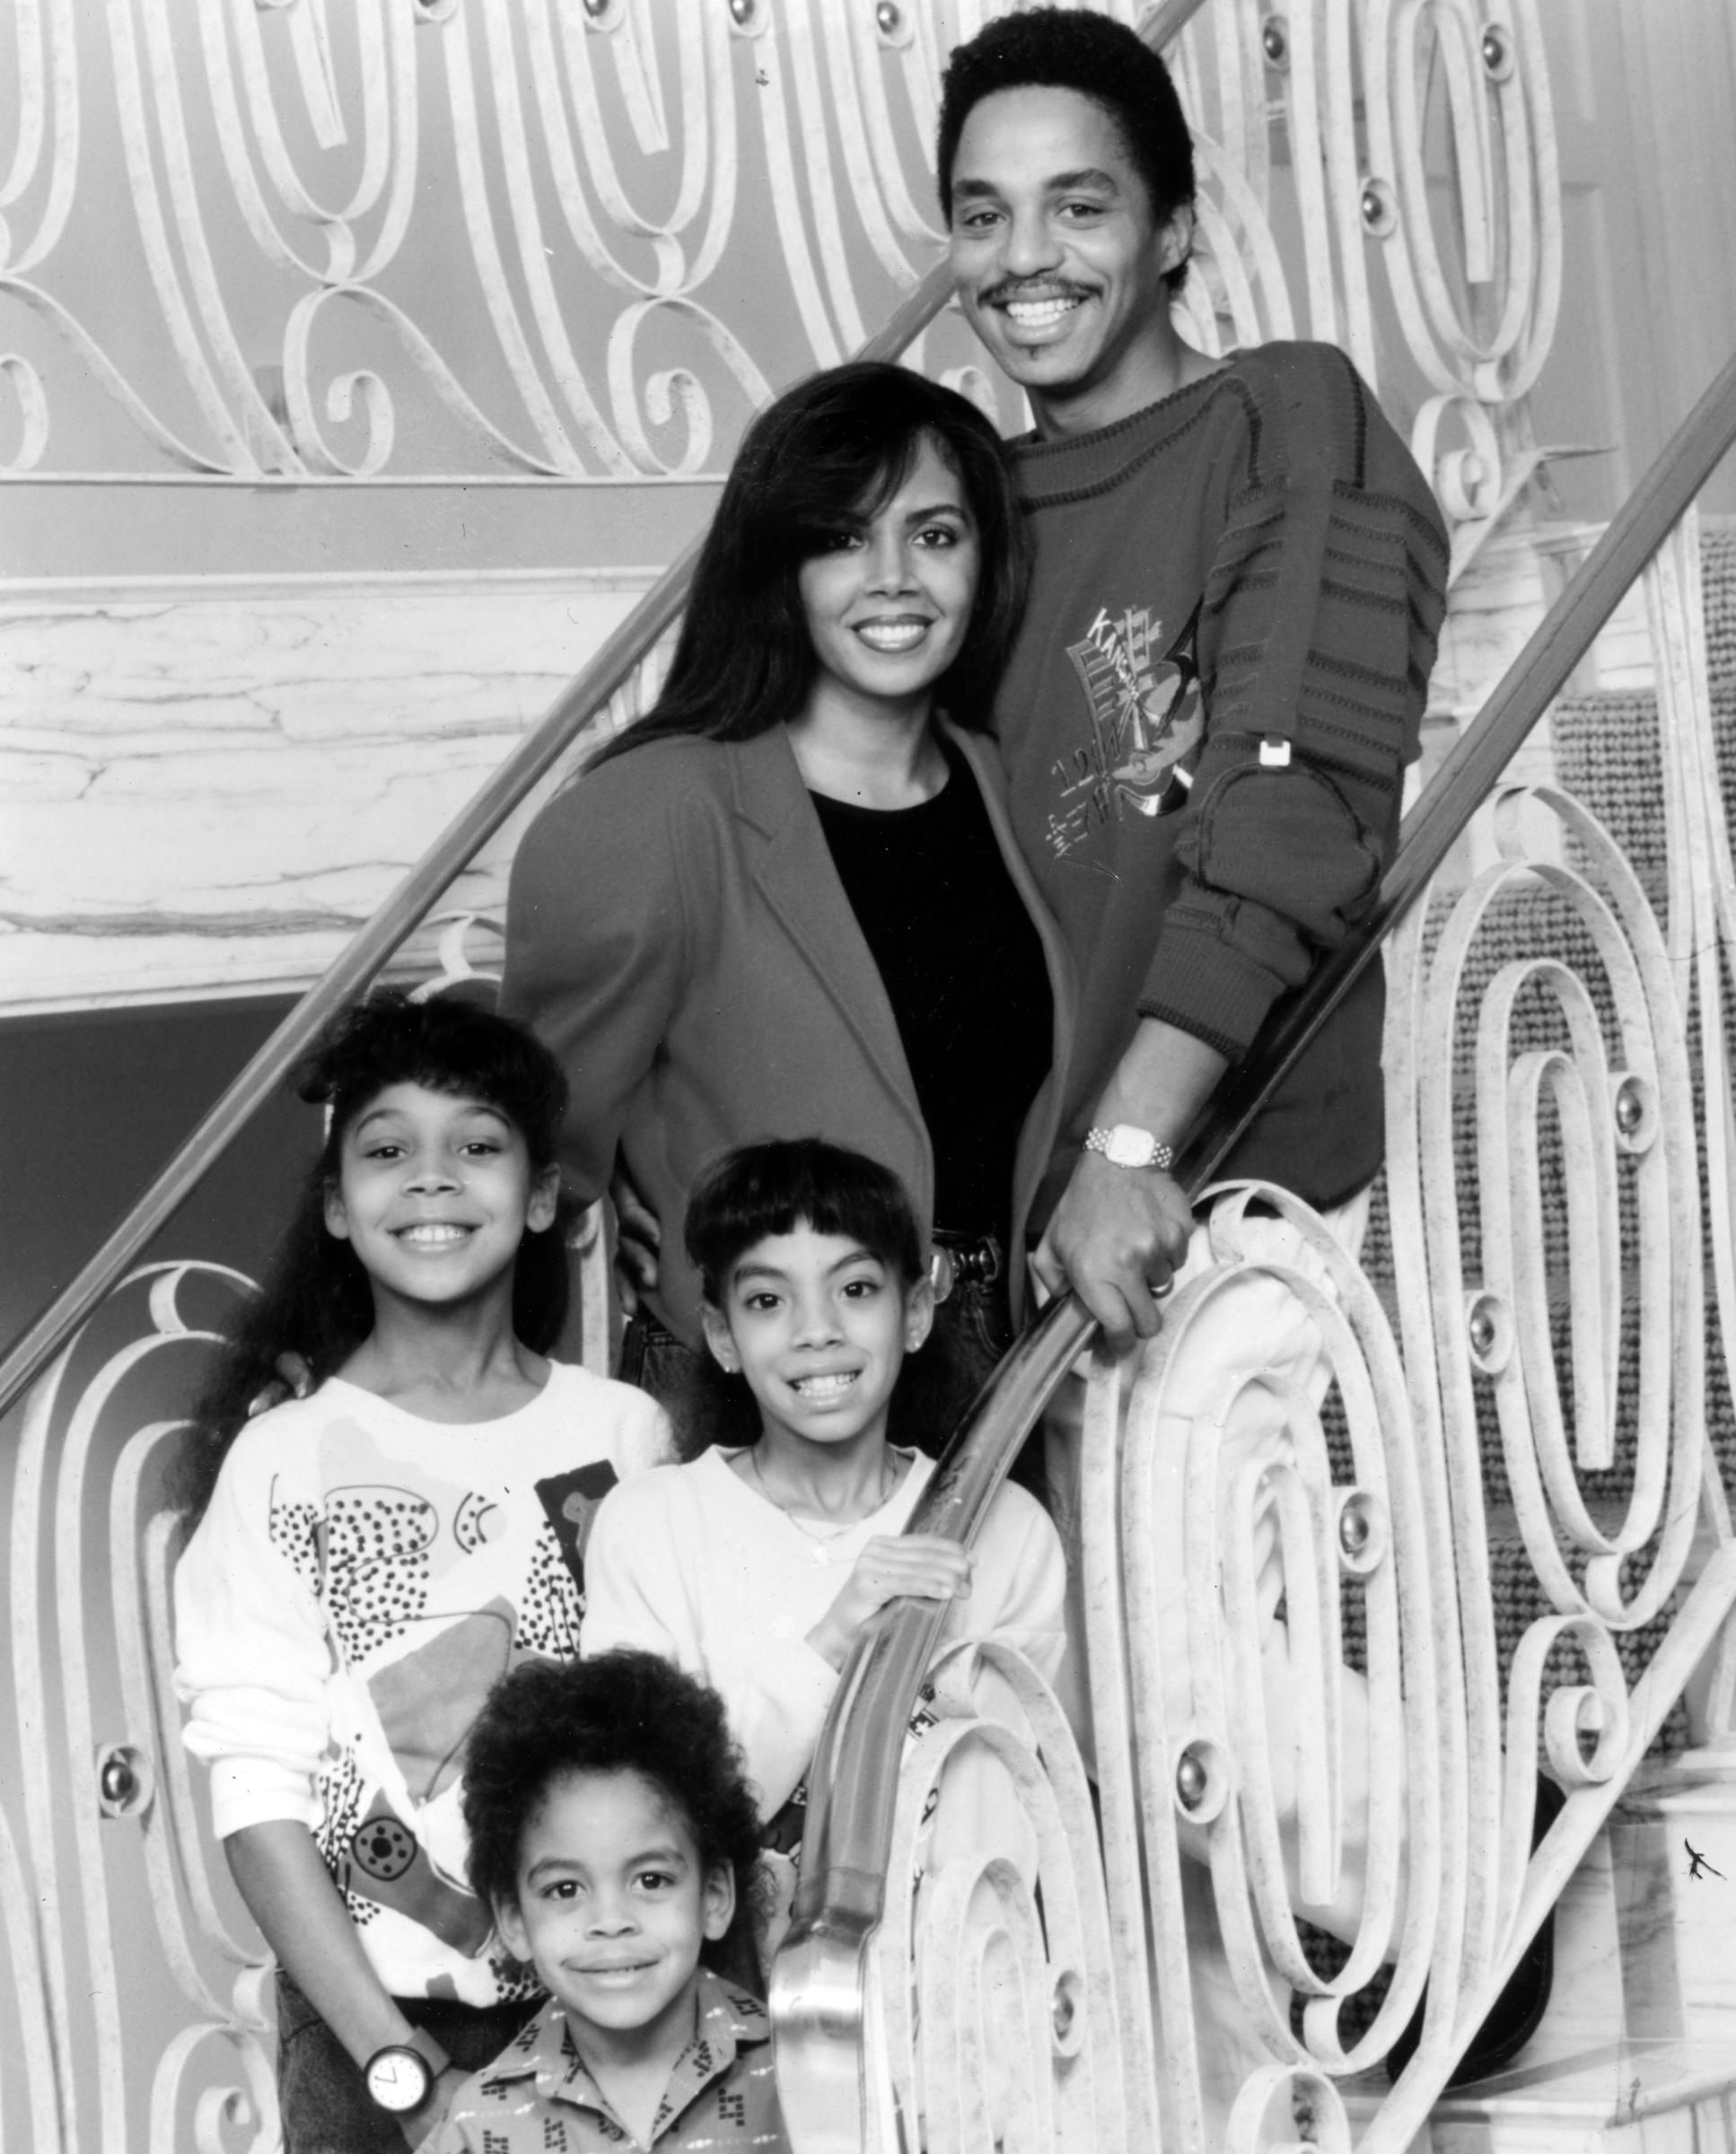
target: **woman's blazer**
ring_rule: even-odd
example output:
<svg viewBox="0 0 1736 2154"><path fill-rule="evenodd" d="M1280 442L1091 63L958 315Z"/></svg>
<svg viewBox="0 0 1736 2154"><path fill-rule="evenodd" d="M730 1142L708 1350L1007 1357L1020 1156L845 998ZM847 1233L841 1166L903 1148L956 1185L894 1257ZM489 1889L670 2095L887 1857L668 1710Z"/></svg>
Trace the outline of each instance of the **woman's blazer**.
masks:
<svg viewBox="0 0 1736 2154"><path fill-rule="evenodd" d="M645 744L583 775L540 810L520 845L511 876L503 1011L529 1021L562 1062L572 1092L561 1156L569 1187L584 1202L606 1191L618 1154L662 1227L661 1279L651 1309L677 1336L699 1349L699 1283L681 1244L685 1204L698 1172L721 1151L748 1142L815 1134L868 1153L895 1170L911 1191L925 1234L932 1222L933 1156L890 1004L832 859L784 726L736 744L682 736ZM1007 868L1042 937L1055 1003L1055 1062L1021 1134L1013 1204L1014 1249L1054 1142L1074 1001L1067 957L1010 831L993 742L947 726L979 786Z"/></svg>

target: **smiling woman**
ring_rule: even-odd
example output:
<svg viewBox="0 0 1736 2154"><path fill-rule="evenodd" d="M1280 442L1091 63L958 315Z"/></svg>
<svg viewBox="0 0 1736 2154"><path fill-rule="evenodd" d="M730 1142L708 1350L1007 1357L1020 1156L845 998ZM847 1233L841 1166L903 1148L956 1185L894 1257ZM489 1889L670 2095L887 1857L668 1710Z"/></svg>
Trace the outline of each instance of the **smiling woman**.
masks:
<svg viewBox="0 0 1736 2154"><path fill-rule="evenodd" d="M622 1364L669 1405L688 1443L702 1440L700 1294L679 1231L688 1194L706 1163L747 1139L820 1134L859 1148L899 1175L956 1283L940 1318L965 1394L1008 1344L1020 1295L1023 1221L1052 1134L1052 1100L1070 1001L1061 948L1005 823L997 760L980 735L1023 597L1022 541L996 437L974 406L901 367L859 363L813 377L762 413L745 440L701 556L680 639L659 703L543 811L520 847L512 883L504 1006L530 1020L563 1062L573 1093L561 1150L570 1188L592 1198L621 1170L655 1218L662 1249Z"/></svg>

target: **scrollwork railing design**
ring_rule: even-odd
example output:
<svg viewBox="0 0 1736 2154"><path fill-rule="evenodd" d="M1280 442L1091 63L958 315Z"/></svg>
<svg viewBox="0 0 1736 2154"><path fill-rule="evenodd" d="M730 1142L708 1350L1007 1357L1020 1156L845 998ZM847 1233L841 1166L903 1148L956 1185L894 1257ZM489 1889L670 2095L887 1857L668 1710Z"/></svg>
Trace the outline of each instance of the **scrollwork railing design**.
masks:
<svg viewBox="0 0 1736 2154"><path fill-rule="evenodd" d="M16 54L16 87L0 109L0 471L41 477L111 470L308 482L446 476L622 481L717 473L771 386L846 356L941 257L929 156L945 43L1000 11L916 0L365 0L339 11L300 0L181 11L161 0L113 0L102 36L90 10L8 0L0 40ZM1481 527L1534 466L1522 403L1551 346L1562 271L1552 126L1534 0L1305 0L1279 14L1251 0L1164 9L1104 0L1123 21L1197 13L1170 47L1201 161L1200 266L1185 299L1189 333L1210 351L1303 332L1344 344L1393 408L1415 414L1414 443L1455 522ZM942 316L909 355L1019 421L956 316Z"/></svg>
<svg viewBox="0 0 1736 2154"><path fill-rule="evenodd" d="M1002 2144L1088 2151L1120 2142L1126 2127L1118 2031L1117 1974L1086 1775L1055 1693L1015 1651L993 1640L954 1646L937 1662L925 1688L922 1738L907 1744L896 1799L890 1877L899 1881L871 1951L875 2064L871 2087L885 2102L871 2118L871 2145L910 2144L916 2118L934 2154Z"/></svg>
<svg viewBox="0 0 1736 2154"><path fill-rule="evenodd" d="M183 1422L162 1407L193 1383L224 1306L250 1283L221 1265L168 1262L144 1266L101 1314L104 1355L92 1374L83 1334L31 1395L22 1430L12 1500L11 1617L25 1861L41 1946L36 1988L46 2037L22 2053L38 2113L51 2104L56 2128L34 2138L43 2147L140 2144L140 2075L149 2070L149 2142L154 2154L193 2144L204 2154L272 2143L276 2112L266 1953L235 1907L209 1834L201 1831L172 1692L169 1591L180 1527L162 1504L162 1475ZM110 1329L142 1293L145 1330L113 1347ZM141 1980L140 1923L152 1935L151 1977Z"/></svg>

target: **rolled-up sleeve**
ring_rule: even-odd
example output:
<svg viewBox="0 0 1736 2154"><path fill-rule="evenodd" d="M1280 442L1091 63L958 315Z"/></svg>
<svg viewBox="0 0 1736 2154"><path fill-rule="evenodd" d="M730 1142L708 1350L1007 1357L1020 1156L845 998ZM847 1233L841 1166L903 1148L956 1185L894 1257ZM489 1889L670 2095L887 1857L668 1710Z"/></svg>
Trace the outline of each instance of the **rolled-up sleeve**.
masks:
<svg viewBox="0 0 1736 2154"><path fill-rule="evenodd" d="M329 1721L329 1686L334 1665L313 1581L312 1515L308 1513L306 1561L297 1562L283 1537L297 1530L295 1507L282 1501L271 1467L245 1430L226 1461L215 1494L177 1569L174 1583L177 1695L190 1708L183 1736L189 1751L210 1762L215 1831L222 1838L253 1824L288 1818L317 1828L322 1815L314 1778L327 1747Z"/></svg>
<svg viewBox="0 0 1736 2154"><path fill-rule="evenodd" d="M1138 1001L1139 1013L1169 1020L1236 1059L1249 1046L1276 997L1306 979L1320 955L1337 946L1374 896L1390 857L1405 765L1414 758L1443 607L1447 550L1440 518L1424 479L1344 356L1319 346L1292 346L1273 401L1284 423L1249 456L1249 482L1223 504L1223 526L1201 603L1196 648L1206 731L1176 851L1183 882L1164 917Z"/></svg>

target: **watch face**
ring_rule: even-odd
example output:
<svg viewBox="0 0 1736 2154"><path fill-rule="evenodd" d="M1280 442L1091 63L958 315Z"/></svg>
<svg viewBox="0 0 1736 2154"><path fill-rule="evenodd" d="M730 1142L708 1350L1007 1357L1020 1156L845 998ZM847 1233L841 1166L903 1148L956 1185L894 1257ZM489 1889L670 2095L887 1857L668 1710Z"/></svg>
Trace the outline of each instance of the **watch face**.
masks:
<svg viewBox="0 0 1736 2154"><path fill-rule="evenodd" d="M377 2106L392 2113L402 2113L414 2109L425 2098L432 2088L434 2076L426 2061L416 2051L406 2046L391 2046L377 2052L365 2067L365 2081L369 2096Z"/></svg>
<svg viewBox="0 0 1736 2154"><path fill-rule="evenodd" d="M1132 1125L1118 1125L1110 1130L1105 1153L1111 1163L1125 1167L1142 1167L1149 1165L1156 1154L1157 1143L1149 1133Z"/></svg>

